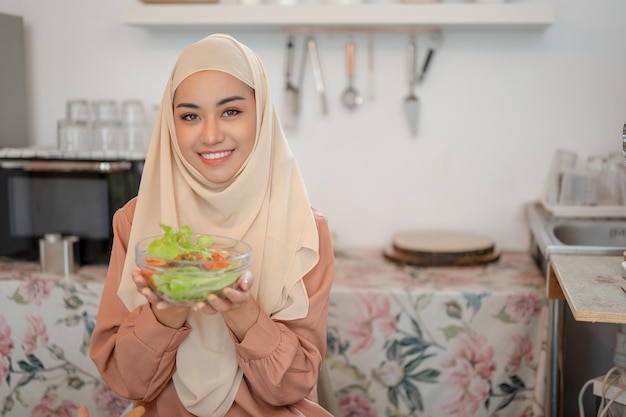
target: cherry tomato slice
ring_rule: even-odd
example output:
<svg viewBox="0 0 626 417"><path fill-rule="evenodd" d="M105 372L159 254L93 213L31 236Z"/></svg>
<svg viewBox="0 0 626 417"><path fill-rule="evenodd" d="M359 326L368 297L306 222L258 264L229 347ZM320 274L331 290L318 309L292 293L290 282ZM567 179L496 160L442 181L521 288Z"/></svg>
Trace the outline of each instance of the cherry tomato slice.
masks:
<svg viewBox="0 0 626 417"><path fill-rule="evenodd" d="M219 261L217 262L209 262L202 265L204 269L222 269L230 267L230 263L225 261Z"/></svg>
<svg viewBox="0 0 626 417"><path fill-rule="evenodd" d="M164 260L147 257L143 259L145 260L145 261L148 265L160 267L161 266L165 266L169 263L168 262Z"/></svg>
<svg viewBox="0 0 626 417"><path fill-rule="evenodd" d="M215 261L223 261L225 259L224 256L216 252L212 254L212 259Z"/></svg>

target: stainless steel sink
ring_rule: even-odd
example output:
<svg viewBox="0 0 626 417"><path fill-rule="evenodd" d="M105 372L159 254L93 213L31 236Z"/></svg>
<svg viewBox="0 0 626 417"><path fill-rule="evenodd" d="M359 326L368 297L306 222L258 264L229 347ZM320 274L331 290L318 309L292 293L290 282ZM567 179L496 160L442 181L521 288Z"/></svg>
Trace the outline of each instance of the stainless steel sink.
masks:
<svg viewBox="0 0 626 417"><path fill-rule="evenodd" d="M540 202L526 205L526 213L531 233L531 248L533 255L542 268L544 275L547 271L547 266L550 255L555 253L568 254L603 255L622 255L626 248L626 218L615 219L561 218L555 217L541 206Z"/></svg>
<svg viewBox="0 0 626 417"><path fill-rule="evenodd" d="M531 234L531 253L547 278L549 259L552 254L608 255L621 256L626 249L626 218L571 218L555 217L539 203L532 203L525 206L526 215ZM560 380L572 377L571 371L564 377L565 372L559 354L565 333L569 334L570 340L588 338L590 334L599 335L607 338L616 332L613 327L593 330L583 330L592 323L572 323L564 313L564 306L559 299L549 299L549 314L550 332L547 349L549 353L548 363L549 369L547 380L548 391L547 402L548 415L553 416L562 415L559 410L563 394ZM598 357L591 360L594 370L603 369L606 364ZM579 360L589 360L580 358L578 353L569 351L569 362L574 363Z"/></svg>
<svg viewBox="0 0 626 417"><path fill-rule="evenodd" d="M626 222L622 221L589 221L585 222L579 221L572 221L554 225L552 231L557 240L565 245L583 247L622 248L626 248Z"/></svg>

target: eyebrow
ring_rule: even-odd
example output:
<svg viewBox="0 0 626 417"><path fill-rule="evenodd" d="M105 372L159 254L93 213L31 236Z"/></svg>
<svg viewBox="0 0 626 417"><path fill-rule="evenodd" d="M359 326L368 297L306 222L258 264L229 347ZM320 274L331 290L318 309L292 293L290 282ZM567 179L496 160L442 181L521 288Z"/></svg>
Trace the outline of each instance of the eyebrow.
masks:
<svg viewBox="0 0 626 417"><path fill-rule="evenodd" d="M216 104L219 106L230 103L230 102L240 100L245 100L245 98L240 96L232 96L221 99ZM176 104L176 108L181 108L183 107L197 109L201 107L196 104L190 103L183 103Z"/></svg>

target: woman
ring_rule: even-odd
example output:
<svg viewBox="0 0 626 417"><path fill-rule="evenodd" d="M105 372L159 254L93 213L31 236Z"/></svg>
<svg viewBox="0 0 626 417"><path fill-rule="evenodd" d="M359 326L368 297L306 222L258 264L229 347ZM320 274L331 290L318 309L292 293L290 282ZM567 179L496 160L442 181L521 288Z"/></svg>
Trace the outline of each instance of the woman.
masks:
<svg viewBox="0 0 626 417"><path fill-rule="evenodd" d="M166 87L145 164L138 196L118 211L113 218L114 239L109 268L89 353L107 384L120 395L146 408L145 416L266 416L331 416L317 404L316 385L326 346L326 319L334 262L327 220L311 207L299 170L286 141L270 96L270 87L261 61L251 50L227 35L212 35L186 48L180 55ZM160 222L177 229L186 224L196 233L223 235L247 241L253 248L251 268L238 279L236 289L225 289L222 299L213 295L191 307L168 304L151 291L135 265L133 247L142 237L161 234Z"/></svg>

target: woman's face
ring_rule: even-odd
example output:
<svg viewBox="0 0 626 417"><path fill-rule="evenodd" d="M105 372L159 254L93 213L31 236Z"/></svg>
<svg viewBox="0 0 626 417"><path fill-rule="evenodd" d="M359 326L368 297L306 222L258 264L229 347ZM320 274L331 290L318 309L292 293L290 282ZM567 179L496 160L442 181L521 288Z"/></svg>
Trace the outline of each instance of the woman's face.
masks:
<svg viewBox="0 0 626 417"><path fill-rule="evenodd" d="M256 107L254 91L243 82L232 76L220 71L207 70L192 74L181 82L175 92L173 107L176 134L179 146L184 158L208 180L214 183L225 183L231 179L247 159L253 148L256 135Z"/></svg>

